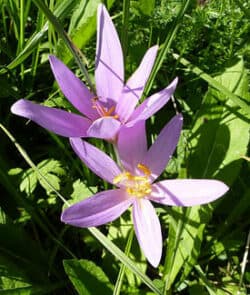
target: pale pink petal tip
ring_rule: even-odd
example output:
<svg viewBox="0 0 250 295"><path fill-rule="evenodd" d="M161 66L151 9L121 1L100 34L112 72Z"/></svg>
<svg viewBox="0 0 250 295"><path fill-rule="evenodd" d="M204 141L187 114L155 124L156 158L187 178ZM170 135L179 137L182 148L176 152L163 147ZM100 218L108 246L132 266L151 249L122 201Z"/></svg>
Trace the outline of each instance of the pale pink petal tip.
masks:
<svg viewBox="0 0 250 295"><path fill-rule="evenodd" d="M153 189L152 193L150 197L151 200L162 204L173 206L191 206L205 204L209 203L223 196L229 189L227 185L222 182L217 180L199 179L177 179L175 180L164 180L154 184L152 187Z"/></svg>
<svg viewBox="0 0 250 295"><path fill-rule="evenodd" d="M133 218L135 230L136 235L141 248L144 254L151 265L155 267L159 265L162 253L162 238L160 222L152 205L151 202L145 199L142 199L134 202L133 211Z"/></svg>

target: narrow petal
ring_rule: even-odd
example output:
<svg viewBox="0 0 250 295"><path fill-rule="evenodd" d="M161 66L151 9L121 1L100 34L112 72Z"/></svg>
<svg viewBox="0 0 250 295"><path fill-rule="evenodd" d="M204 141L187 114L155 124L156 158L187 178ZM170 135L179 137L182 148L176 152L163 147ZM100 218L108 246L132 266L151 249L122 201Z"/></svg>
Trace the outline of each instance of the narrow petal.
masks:
<svg viewBox="0 0 250 295"><path fill-rule="evenodd" d="M88 136L91 137L100 138L108 140L115 140L116 137L121 125L121 123L117 120L111 117L101 117L93 122L87 132Z"/></svg>
<svg viewBox="0 0 250 295"><path fill-rule="evenodd" d="M99 193L93 196L75 204L64 210L61 216L61 221L68 224L79 227L89 227L98 226L112 221L119 217L132 203L133 199L128 196L124 190L118 189L120 190L110 190Z"/></svg>
<svg viewBox="0 0 250 295"><path fill-rule="evenodd" d="M54 56L52 54L49 58L51 68L59 86L61 90L65 96L72 104L76 109L86 116L91 119L96 119L98 116L97 112L92 108L92 102L91 100L94 96L83 83L80 79L75 76L68 68L66 65L65 65L58 59Z"/></svg>
<svg viewBox="0 0 250 295"><path fill-rule="evenodd" d="M135 228L135 232L139 243L146 257L151 264L155 267L157 267L160 261L162 252L162 238L160 222L152 205L149 200L143 199L137 199L134 204L133 209L133 219Z"/></svg>
<svg viewBox="0 0 250 295"><path fill-rule="evenodd" d="M31 120L35 122L39 125L59 135L67 137L87 137L87 131L91 123L89 120L79 115L67 112L63 110L43 106L23 99L19 99L16 103L12 105L11 110L12 113L26 118Z"/></svg>
<svg viewBox="0 0 250 295"><path fill-rule="evenodd" d="M113 180L119 173L120 175L121 171L115 162L108 156L103 152L92 145L84 141L83 141L79 138L71 138L70 141L72 147L75 152L84 163L97 175L110 183L113 183Z"/></svg>
<svg viewBox="0 0 250 295"><path fill-rule="evenodd" d="M150 74L157 54L158 46L154 46L147 51L142 60L140 65L127 82L123 89L121 97L118 102L116 112L118 114L121 121L126 122L129 118L134 110L136 105L142 94L146 83Z"/></svg>
<svg viewBox="0 0 250 295"><path fill-rule="evenodd" d="M147 143L145 127L145 121L141 121L136 124L132 127L129 128L125 126L121 128L119 133L117 145L118 151L120 158L122 164L125 169L133 173L136 169L137 164L142 162L144 158L147 151Z"/></svg>
<svg viewBox="0 0 250 295"><path fill-rule="evenodd" d="M122 91L124 80L124 74L123 55L121 46L116 30L108 13L104 5L99 4L98 9L98 17L97 36L96 59L96 64L95 77L97 93L99 99L103 101L110 99L116 102L119 98Z"/></svg>
<svg viewBox="0 0 250 295"><path fill-rule="evenodd" d="M175 206L192 206L196 205L205 204L215 200L225 194L229 189L227 185L220 181L216 180L212 180L188 179L177 179L175 180L165 180L152 185L152 194L151 192L150 200L166 205Z"/></svg>
<svg viewBox="0 0 250 295"><path fill-rule="evenodd" d="M182 127L183 121L182 115L179 114L172 118L170 122L164 127L153 144L148 151L144 158L143 163L151 170L153 179L157 178L163 171L167 165L177 145L180 135Z"/></svg>
<svg viewBox="0 0 250 295"><path fill-rule="evenodd" d="M136 108L129 121L126 125L130 126L141 120L145 120L152 116L153 115L159 110L167 103L171 96L174 92L179 78L175 78L169 86L161 91L153 95L148 98L140 105Z"/></svg>

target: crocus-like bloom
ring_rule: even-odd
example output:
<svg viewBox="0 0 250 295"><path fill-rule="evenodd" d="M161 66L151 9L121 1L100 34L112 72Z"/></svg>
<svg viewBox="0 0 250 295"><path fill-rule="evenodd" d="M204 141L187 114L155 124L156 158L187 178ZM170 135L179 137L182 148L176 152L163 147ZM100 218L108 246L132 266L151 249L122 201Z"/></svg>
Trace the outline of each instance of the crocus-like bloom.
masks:
<svg viewBox="0 0 250 295"><path fill-rule="evenodd" d="M132 213L136 236L143 251L149 262L156 267L160 261L162 250L162 236L159 220L150 201L172 206L191 206L210 202L222 196L229 188L223 183L216 180L178 179L165 180L154 183L156 179L162 172L165 168L177 144L180 134L182 126L182 115L176 115L163 129L151 147L147 150L145 127L145 122L140 122L136 125L130 128L124 127L120 130L117 145L120 157L122 168L117 165L111 158L104 153L88 143L83 141L79 138L75 138L71 139L71 144L75 152L88 167L99 176L110 183L118 187L118 189L109 190L98 193L91 197L75 204L63 211L61 219L65 223L80 227L89 227L98 226L114 220L120 216L128 207L133 206Z"/></svg>
<svg viewBox="0 0 250 295"><path fill-rule="evenodd" d="M11 109L12 113L30 119L45 128L59 135L69 137L92 137L103 138L109 140L114 140L122 125L132 126L137 122L148 118L164 106L174 92L177 82L177 78L166 88L148 98L140 105L136 108L138 101L142 94L156 57L158 46L154 46L147 51L138 68L124 85L124 71L123 56L120 42L116 30L106 9L101 3L98 8L97 42L96 53L96 65L95 70L96 94L94 94L59 60L54 56L50 56L49 61L56 80L65 96L81 114L76 114L57 109L39 105L23 99L16 102Z"/></svg>

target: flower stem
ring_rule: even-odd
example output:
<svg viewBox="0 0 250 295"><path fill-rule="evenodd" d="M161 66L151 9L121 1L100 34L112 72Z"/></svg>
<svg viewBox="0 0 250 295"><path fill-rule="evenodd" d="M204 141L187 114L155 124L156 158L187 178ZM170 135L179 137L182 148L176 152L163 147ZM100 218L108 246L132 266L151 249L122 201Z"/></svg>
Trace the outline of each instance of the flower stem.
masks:
<svg viewBox="0 0 250 295"><path fill-rule="evenodd" d="M129 16L130 0L123 0L123 12L122 25L121 40L123 52L124 60L124 64L126 64L126 60L128 45L128 30Z"/></svg>
<svg viewBox="0 0 250 295"><path fill-rule="evenodd" d="M122 263L115 286L113 293L113 295L117 295L120 294L122 283L125 272L126 266ZM125 249L125 255L127 255L128 256L130 252L133 239L134 233L133 228L132 228L129 233L128 239L127 242Z"/></svg>

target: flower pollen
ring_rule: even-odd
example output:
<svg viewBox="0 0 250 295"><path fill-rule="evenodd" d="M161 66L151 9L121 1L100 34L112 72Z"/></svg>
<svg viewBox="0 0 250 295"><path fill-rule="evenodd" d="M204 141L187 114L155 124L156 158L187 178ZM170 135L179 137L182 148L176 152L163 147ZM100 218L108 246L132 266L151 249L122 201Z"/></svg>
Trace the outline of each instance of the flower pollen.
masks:
<svg viewBox="0 0 250 295"><path fill-rule="evenodd" d="M113 183L116 184L121 184L125 186L126 187L126 191L129 195L134 196L138 198L142 198L151 193L152 190L150 181L149 177L151 173L150 169L146 166L142 164L138 163L137 168L141 171L143 175L132 175L129 171L125 171L118 175L113 179Z"/></svg>

